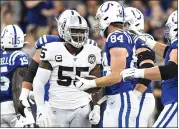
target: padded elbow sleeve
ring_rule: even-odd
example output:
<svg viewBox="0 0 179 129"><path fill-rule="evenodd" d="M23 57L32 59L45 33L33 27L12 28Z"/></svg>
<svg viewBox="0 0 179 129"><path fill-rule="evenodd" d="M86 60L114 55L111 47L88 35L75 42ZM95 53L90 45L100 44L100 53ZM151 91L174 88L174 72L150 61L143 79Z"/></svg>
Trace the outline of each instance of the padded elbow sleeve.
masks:
<svg viewBox="0 0 179 129"><path fill-rule="evenodd" d="M140 66L139 66L142 61L147 60L151 60L155 62L155 53L153 51L145 50L147 51L140 52L137 56L138 60L137 61L137 67L140 68Z"/></svg>
<svg viewBox="0 0 179 129"><path fill-rule="evenodd" d="M176 76L178 76L178 66L175 62L171 61L169 61L167 65L161 66L159 66L159 70L161 75L162 80L167 80L172 78Z"/></svg>
<svg viewBox="0 0 179 129"><path fill-rule="evenodd" d="M33 81L37 71L39 65L36 61L32 59L32 60L28 68L25 73L23 80L24 81L31 83L33 83Z"/></svg>
<svg viewBox="0 0 179 129"><path fill-rule="evenodd" d="M146 86L147 87L148 87L151 81L151 80L140 78L139 78L137 83L140 84L142 84ZM145 63L140 66L138 67L141 68L149 68L155 66L151 63Z"/></svg>

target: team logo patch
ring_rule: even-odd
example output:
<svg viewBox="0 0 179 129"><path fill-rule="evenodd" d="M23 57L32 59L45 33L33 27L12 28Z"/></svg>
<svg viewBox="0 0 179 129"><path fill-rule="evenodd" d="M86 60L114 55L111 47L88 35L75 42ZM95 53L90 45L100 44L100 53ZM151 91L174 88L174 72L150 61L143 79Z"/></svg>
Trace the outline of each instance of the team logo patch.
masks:
<svg viewBox="0 0 179 129"><path fill-rule="evenodd" d="M94 54L90 54L88 57L88 61L90 64L94 64L96 60L96 58Z"/></svg>
<svg viewBox="0 0 179 129"><path fill-rule="evenodd" d="M62 55L56 55L55 58L56 62L62 62Z"/></svg>

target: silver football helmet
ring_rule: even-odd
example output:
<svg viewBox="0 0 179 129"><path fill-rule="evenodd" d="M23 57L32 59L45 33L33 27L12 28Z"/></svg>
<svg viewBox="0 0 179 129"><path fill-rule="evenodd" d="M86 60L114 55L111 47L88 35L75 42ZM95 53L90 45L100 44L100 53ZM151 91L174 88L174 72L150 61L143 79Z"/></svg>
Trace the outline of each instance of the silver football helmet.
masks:
<svg viewBox="0 0 179 129"><path fill-rule="evenodd" d="M79 16L81 15L77 12L78 11L67 9L69 10L66 10L60 15L58 19L56 19L57 23L58 31L59 36L64 39L64 31L65 21L72 16L76 15Z"/></svg>
<svg viewBox="0 0 179 129"><path fill-rule="evenodd" d="M87 41L89 33L89 29L86 21L82 16L73 15L75 16L72 16L64 21L66 23L62 23L64 24L64 40L68 43L69 43L75 47L77 48L81 48Z"/></svg>

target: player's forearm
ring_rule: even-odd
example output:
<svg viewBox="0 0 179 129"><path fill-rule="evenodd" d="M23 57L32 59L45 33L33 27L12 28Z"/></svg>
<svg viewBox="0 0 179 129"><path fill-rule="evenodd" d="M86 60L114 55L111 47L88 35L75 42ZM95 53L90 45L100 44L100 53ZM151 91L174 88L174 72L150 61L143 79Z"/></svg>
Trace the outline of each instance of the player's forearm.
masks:
<svg viewBox="0 0 179 129"><path fill-rule="evenodd" d="M178 65L173 61L169 61L166 65L160 66L158 66L150 68L144 70L144 78L152 80L167 80L172 78L178 76Z"/></svg>
<svg viewBox="0 0 179 129"><path fill-rule="evenodd" d="M157 42L154 47L153 50L161 57L163 57L165 50L165 48L168 46L162 43L158 42Z"/></svg>
<svg viewBox="0 0 179 129"><path fill-rule="evenodd" d="M91 94L93 103L93 105L97 105L97 102L104 96L103 92L103 88L102 88L96 92Z"/></svg>
<svg viewBox="0 0 179 129"><path fill-rule="evenodd" d="M122 78L122 77L119 72L118 74L116 73L112 73L108 75L103 77L99 78L96 79L96 83L97 87L104 87L113 85L117 83L121 82Z"/></svg>
<svg viewBox="0 0 179 129"><path fill-rule="evenodd" d="M29 90L32 90L32 83L24 81L22 83L22 88L25 88Z"/></svg>
<svg viewBox="0 0 179 129"><path fill-rule="evenodd" d="M146 91L147 87L145 85L141 84L137 84L135 88L135 90L140 91L138 92L144 93Z"/></svg>
<svg viewBox="0 0 179 129"><path fill-rule="evenodd" d="M51 73L51 71L44 69L39 67L37 71L36 76L34 79L33 86L34 91L34 95L37 106L43 106L44 104L44 93L45 95L44 88L45 84L47 83L50 77Z"/></svg>
<svg viewBox="0 0 179 129"><path fill-rule="evenodd" d="M154 80L161 80L161 76L160 71L158 66L154 67L145 69L144 73L144 77L145 79Z"/></svg>

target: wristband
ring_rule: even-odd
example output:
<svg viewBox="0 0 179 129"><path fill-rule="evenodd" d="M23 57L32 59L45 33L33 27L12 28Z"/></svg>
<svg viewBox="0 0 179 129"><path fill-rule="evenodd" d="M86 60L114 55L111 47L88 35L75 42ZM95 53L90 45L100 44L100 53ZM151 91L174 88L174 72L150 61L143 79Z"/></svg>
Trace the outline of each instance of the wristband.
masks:
<svg viewBox="0 0 179 129"><path fill-rule="evenodd" d="M136 69L137 71L136 72L138 76L137 78L144 78L144 73L145 69Z"/></svg>

